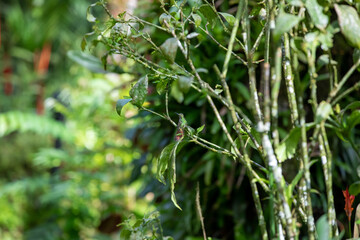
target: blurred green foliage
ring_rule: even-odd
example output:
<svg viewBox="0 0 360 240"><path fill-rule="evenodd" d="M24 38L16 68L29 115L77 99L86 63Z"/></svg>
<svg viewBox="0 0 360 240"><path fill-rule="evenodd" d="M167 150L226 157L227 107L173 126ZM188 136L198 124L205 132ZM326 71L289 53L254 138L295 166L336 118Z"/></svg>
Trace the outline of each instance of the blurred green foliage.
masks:
<svg viewBox="0 0 360 240"><path fill-rule="evenodd" d="M141 217L154 210L148 199L137 199L136 193L142 183L138 181L129 182L132 172L132 160L141 158L140 152L132 147L132 143L124 137L126 130L138 122L119 119L114 110L116 100L129 90L124 84L132 79L128 74L103 74L107 71L96 71L88 65L84 67L75 54L79 51L82 35L89 31L89 25L84 18L89 1L43 1L39 0L11 1L0 2L1 33L0 64L1 68L0 85L0 240L27 239L39 240L52 239L112 239L119 236L119 224L131 214ZM41 56L48 54L43 46L50 46L49 65L41 68ZM81 56L88 63L91 55L82 52ZM137 113L134 108L127 108L129 115Z"/></svg>

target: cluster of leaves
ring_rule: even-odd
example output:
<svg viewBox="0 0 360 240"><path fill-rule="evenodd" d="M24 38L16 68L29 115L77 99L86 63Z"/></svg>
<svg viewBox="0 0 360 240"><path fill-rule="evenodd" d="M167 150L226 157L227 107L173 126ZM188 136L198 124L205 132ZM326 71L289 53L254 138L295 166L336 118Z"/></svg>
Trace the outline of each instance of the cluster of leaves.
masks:
<svg viewBox="0 0 360 240"><path fill-rule="evenodd" d="M305 166L312 174L311 195L315 218L324 221L319 216L331 208L331 202L326 202L326 184L323 179L324 173L318 160L327 157L336 164L328 166L334 174L337 195L345 182L352 182L345 178L345 172L354 176L354 172L347 166L349 157L342 154L341 147L353 157L359 158L355 127L359 122L357 102L348 105L354 98L354 93L358 88L359 82L351 76L359 65L358 51L350 47L359 48L360 21L357 11L359 3L344 4L312 0L279 2L269 8L268 3L249 1L250 11L244 13L239 30L236 34L233 51L229 51L232 30L238 23L236 17L226 12L233 6L227 2L218 6L202 1L161 1L161 5L153 4L147 12L140 12L138 17L131 14L122 13L116 18L110 15L105 24L91 14L92 7L101 5L106 9L105 3L101 1L88 7L88 21L95 23L93 32L85 37L82 45L84 49L90 36L96 35L89 46L97 45L100 41L106 46L108 51L105 56L120 54L136 62L135 73L143 77L133 76L138 80L129 93L130 97L118 100L116 109L119 114L125 105L130 102L145 112L138 114L145 121L137 129L147 150L151 155L163 149L158 158L157 180L166 184L165 173L170 184L170 197L177 208L184 204L182 216L187 222L185 231L193 234L199 231L199 224L189 221L195 208L193 201L184 199L194 198L191 190L197 180L201 182L201 195L205 200L204 209L218 209L216 217L205 214L208 228L214 236L223 236L220 229L226 229L225 221L233 222L234 236L239 239L250 234L252 226L242 224L245 220L237 215L245 211L247 204L252 206L252 202L240 196L238 192L250 192L248 185L241 185L246 170L232 161L236 152L232 145L222 133L221 124L214 117L210 107L206 103L208 95L218 100L216 104L228 129L237 129L229 115L231 110L225 99L226 88L217 67L224 63L227 51L233 58L229 63L226 81L238 111L246 125L241 127L240 137L235 142L237 147L241 149L241 139L246 143L246 148L254 165L266 163L263 153L256 143L261 143L262 127L256 125L256 115L252 111L256 102L249 97L259 94L261 101L266 98L265 89L254 93L247 81L246 73L250 60L257 64L263 60L268 61L267 50L273 57L269 62L279 68L271 68L272 74L278 74L279 81L271 84L273 101L279 101L279 112L271 126L280 136L274 137L273 143L277 160L283 164L284 179L290 183L284 185L286 201L296 209L302 208L297 204L292 204L295 199L301 202L300 194L303 180L310 177L302 171L299 154L304 143L312 148L311 162ZM314 145L321 126L326 127L330 146L341 146L326 155L314 151ZM266 217L272 219L269 228L275 235L275 225L272 203L263 202ZM308 123L300 124L294 115L297 105L302 106ZM166 128L165 121L185 134L185 138L176 138L172 144L171 128ZM257 171L264 184L274 184L269 170ZM164 220L164 224L178 227L173 232L172 236L184 236L184 230L176 224ZM182 112L187 121L180 121L177 125L173 120L176 112ZM192 142L206 148L205 150L188 143L180 153L179 146L186 142ZM276 59L275 50L278 46L282 48L283 58ZM250 19L251 36L246 35L246 18ZM301 138L303 125L308 136L314 135L308 141ZM296 86L285 84L281 83L281 78L294 81ZM175 199L175 182L178 188L181 203ZM143 192L156 190L152 182ZM266 41L267 31L271 32L271 42ZM191 126L204 126L205 132L202 127L195 132ZM246 42L254 42L251 52ZM351 165L357 168L356 160L351 160ZM155 115L150 120L146 111ZM316 85L323 90L316 93ZM341 202L334 201L336 205L343 206ZM355 62L349 61L351 53ZM266 102L261 107L265 112ZM215 201L210 198L217 194ZM163 129L157 128L159 122ZM290 63L292 72L287 68ZM176 155L182 161L176 161ZM239 202L244 205L239 209ZM327 226L325 232L332 228ZM245 7L240 3L238 8ZM260 82L263 88L263 77ZM233 214L226 213L231 209ZM288 95L289 103L285 101ZM175 176L180 176L180 182Z"/></svg>

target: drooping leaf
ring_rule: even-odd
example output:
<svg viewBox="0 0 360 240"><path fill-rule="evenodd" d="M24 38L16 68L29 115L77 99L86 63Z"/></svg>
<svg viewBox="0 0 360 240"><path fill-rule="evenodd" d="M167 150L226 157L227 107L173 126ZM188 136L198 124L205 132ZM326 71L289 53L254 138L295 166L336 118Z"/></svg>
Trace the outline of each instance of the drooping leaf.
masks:
<svg viewBox="0 0 360 240"><path fill-rule="evenodd" d="M277 156L279 161L281 162L285 161L285 160L293 157L296 151L297 146L301 136L301 130L298 126L297 128L293 128L287 136L283 139L279 145L275 150L275 152Z"/></svg>
<svg viewBox="0 0 360 240"><path fill-rule="evenodd" d="M199 12L203 14L204 16L208 21L211 26L214 27L216 22L217 16L213 9L210 5L206 4L204 4L199 7Z"/></svg>
<svg viewBox="0 0 360 240"><path fill-rule="evenodd" d="M160 156L157 161L157 174L156 176L159 181L164 184L166 184L166 181L164 175L166 170L167 170L172 150L174 147L175 143L171 143L164 148L161 153Z"/></svg>
<svg viewBox="0 0 360 240"><path fill-rule="evenodd" d="M341 5L335 4L335 9L338 16L339 23L341 30L342 33L351 46L358 48L360 48L360 21L359 16L357 12L353 7L346 5Z"/></svg>
<svg viewBox="0 0 360 240"><path fill-rule="evenodd" d="M157 175L157 179L164 184L166 184L166 182L164 176L166 169L168 172L168 178L170 182L171 199L175 206L181 210L181 209L177 202L174 190L175 190L176 176L176 154L177 150L182 148L186 142L184 141L177 141L179 142L172 143L165 147L160 155L159 160L158 158Z"/></svg>
<svg viewBox="0 0 360 240"><path fill-rule="evenodd" d="M324 101L322 101L319 105L317 109L315 119L315 123L320 123L322 121L326 120L333 111L331 106L332 105Z"/></svg>
<svg viewBox="0 0 360 240"><path fill-rule="evenodd" d="M141 108L146 98L148 90L148 79L147 75L144 77L140 78L140 79L132 88L129 93L132 99L132 104L133 104L139 108Z"/></svg>
<svg viewBox="0 0 360 240"><path fill-rule="evenodd" d="M219 12L220 16L221 14L229 24L231 26L233 26L235 22L236 18L232 15L224 12Z"/></svg>
<svg viewBox="0 0 360 240"><path fill-rule="evenodd" d="M178 46L177 39L173 38L170 38L166 40L160 47L163 53L170 62L171 63L173 63L175 60Z"/></svg>
<svg viewBox="0 0 360 240"><path fill-rule="evenodd" d="M312 20L316 27L322 30L324 30L326 27L329 21L329 17L323 13L323 7L316 1L318 0L306 0L305 6Z"/></svg>
<svg viewBox="0 0 360 240"><path fill-rule="evenodd" d="M273 34L274 40L277 41L280 39L281 35L287 32L288 32L302 20L302 18L301 17L286 13L282 10L281 10L276 20L276 25Z"/></svg>
<svg viewBox="0 0 360 240"><path fill-rule="evenodd" d="M105 73L107 72L103 69L103 65L102 63L99 59L92 55L84 53L84 52L72 50L67 52L67 56L72 60L86 68L91 71L97 73Z"/></svg>
<svg viewBox="0 0 360 240"><path fill-rule="evenodd" d="M132 100L130 99L119 99L116 104L116 111L119 116L121 116L121 111L124 106L129 102Z"/></svg>

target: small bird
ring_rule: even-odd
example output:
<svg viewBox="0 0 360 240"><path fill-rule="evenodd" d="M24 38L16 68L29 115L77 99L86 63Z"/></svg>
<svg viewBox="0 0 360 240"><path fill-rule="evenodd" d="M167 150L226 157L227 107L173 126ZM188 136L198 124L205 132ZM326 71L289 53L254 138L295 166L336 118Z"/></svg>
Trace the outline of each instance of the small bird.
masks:
<svg viewBox="0 0 360 240"><path fill-rule="evenodd" d="M187 125L187 122L182 113L177 113L179 116L179 121L177 127L177 129L175 137L175 141L181 141L184 137L184 131Z"/></svg>

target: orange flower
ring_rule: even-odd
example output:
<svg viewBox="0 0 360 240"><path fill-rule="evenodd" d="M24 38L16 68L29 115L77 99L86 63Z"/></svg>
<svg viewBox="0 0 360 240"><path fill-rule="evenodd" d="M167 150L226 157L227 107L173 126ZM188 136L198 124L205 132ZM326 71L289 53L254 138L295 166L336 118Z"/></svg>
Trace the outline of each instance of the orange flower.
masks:
<svg viewBox="0 0 360 240"><path fill-rule="evenodd" d="M347 187L347 189L342 191L345 198L345 207L344 209L348 218L349 222L351 219L351 214L353 210L352 205L354 201L355 197L354 195L350 195L348 189Z"/></svg>

